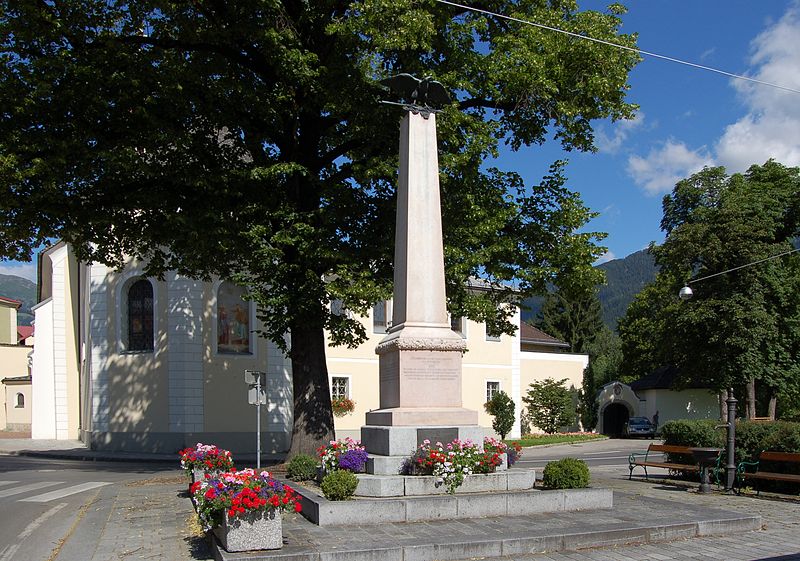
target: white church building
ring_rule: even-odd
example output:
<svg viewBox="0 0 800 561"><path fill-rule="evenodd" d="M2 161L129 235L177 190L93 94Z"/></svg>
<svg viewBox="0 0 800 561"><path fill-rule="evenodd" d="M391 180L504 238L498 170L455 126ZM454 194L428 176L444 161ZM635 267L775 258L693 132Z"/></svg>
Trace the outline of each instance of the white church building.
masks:
<svg viewBox="0 0 800 561"><path fill-rule="evenodd" d="M39 303L34 307L36 332L32 371L32 437L43 439L81 439L93 449L120 451L174 452L199 441L213 443L239 453L255 452L256 408L248 404L244 370L266 371L268 404L261 409L262 450L271 454L288 450L292 418L291 362L275 344L254 334L259 327L254 303L242 300L242 289L226 281L204 282L169 273L161 280L144 275L142 263L130 262L121 272L102 265L79 262L67 244L61 242L41 252L39 263ZM462 406L479 412L479 424L491 433L491 419L482 406L496 391L505 391L516 403L517 423L511 436L519 436L519 415L529 383L546 378L563 379L578 389L589 357L568 352L565 344L523 323L518 312L513 319L520 328L514 336L490 337L483 324L456 317L451 326L466 339L467 351L463 359ZM355 411L335 419L337 436L357 436L368 411L379 408L378 358L374 348L385 335L392 302L381 302L363 322L370 338L356 349L327 346L327 363L332 394L354 400Z"/></svg>

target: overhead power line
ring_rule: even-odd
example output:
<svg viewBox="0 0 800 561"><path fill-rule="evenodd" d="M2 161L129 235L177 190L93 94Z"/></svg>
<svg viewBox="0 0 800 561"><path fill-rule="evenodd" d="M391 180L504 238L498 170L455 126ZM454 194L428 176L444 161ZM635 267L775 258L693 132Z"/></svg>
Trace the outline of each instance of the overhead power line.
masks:
<svg viewBox="0 0 800 561"><path fill-rule="evenodd" d="M664 55L608 41L546 25L469 6L446 0L434 0L440 3L507 20L567 35L576 38L609 46L620 49L676 63L746 81L794 93L800 94L800 90L742 75Z"/></svg>

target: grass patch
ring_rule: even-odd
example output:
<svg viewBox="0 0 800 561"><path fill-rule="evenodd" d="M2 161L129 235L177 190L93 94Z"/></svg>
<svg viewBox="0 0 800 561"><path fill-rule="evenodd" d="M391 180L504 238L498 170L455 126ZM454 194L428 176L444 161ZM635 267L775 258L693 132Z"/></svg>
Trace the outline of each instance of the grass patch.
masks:
<svg viewBox="0 0 800 561"><path fill-rule="evenodd" d="M608 438L604 435L591 433L571 434L560 434L529 434L519 439L507 439L505 442L509 444L513 442L519 443L523 447L528 447L553 444L570 443L574 443L586 441L603 439Z"/></svg>

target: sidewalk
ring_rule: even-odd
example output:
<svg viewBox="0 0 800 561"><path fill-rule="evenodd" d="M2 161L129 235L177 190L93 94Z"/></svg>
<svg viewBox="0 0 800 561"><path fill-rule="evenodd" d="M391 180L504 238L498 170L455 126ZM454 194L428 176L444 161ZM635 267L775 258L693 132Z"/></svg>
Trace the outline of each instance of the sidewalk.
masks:
<svg viewBox="0 0 800 561"><path fill-rule="evenodd" d="M592 469L592 486L614 490L614 509L517 517L435 521L423 523L379 523L373 526L345 527L317 527L296 514L285 518L284 535L288 543L279 554L285 559L324 561L365 559L408 561L425 558L452 559L495 556L499 553L518 561L574 561L578 559L628 560L680 560L701 559L748 560L776 558L800 560L800 503L715 494L701 495L692 487L668 485L658 479L627 481L627 466ZM195 519L191 504L185 492L187 481L177 466L174 474L102 488L77 516L77 520L55 561L128 561L137 560L206 561L214 556ZM0 439L0 453L8 453L103 460L112 458L86 450L81 443L60 441L16 442L16 451L7 439ZM682 539L692 521L706 522L705 529L713 531L714 520L744 520L754 515L761 516L763 530L738 532L728 535ZM533 554L525 552L541 550L547 536L561 536L561 543L580 550ZM170 461L177 465L174 455L115 455L115 460ZM278 559L274 556L224 556L228 559ZM654 544L625 545L639 540L643 534ZM675 541L659 543L669 536ZM582 549L600 544L606 547Z"/></svg>

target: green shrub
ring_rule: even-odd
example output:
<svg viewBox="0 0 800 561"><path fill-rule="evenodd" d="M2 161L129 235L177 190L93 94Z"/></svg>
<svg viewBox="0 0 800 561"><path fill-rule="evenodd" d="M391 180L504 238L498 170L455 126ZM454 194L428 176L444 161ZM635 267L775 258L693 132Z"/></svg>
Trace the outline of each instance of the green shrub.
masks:
<svg viewBox="0 0 800 561"><path fill-rule="evenodd" d="M673 420L666 423L661 428L661 434L665 444L670 445L697 447L719 447L724 445L725 439L725 430L715 428L721 422L712 420Z"/></svg>
<svg viewBox="0 0 800 561"><path fill-rule="evenodd" d="M325 498L332 501L347 500L351 498L355 492L358 482L356 475L349 471L345 470L335 470L324 477L321 484L321 488Z"/></svg>
<svg viewBox="0 0 800 561"><path fill-rule="evenodd" d="M300 453L294 456L287 464L287 477L292 480L299 481L314 480L317 474L318 463L315 458L307 454Z"/></svg>
<svg viewBox="0 0 800 561"><path fill-rule="evenodd" d="M548 488L557 489L562 489L581 488L588 487L590 479L588 465L584 461L573 458L565 458L560 460L548 463L544 469L543 474L543 485Z"/></svg>

